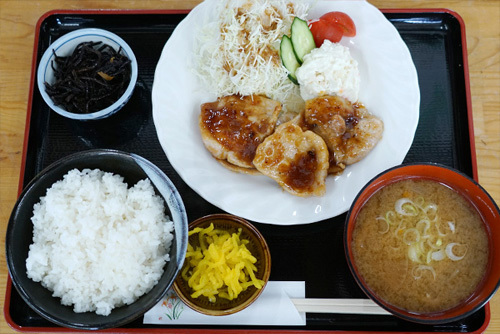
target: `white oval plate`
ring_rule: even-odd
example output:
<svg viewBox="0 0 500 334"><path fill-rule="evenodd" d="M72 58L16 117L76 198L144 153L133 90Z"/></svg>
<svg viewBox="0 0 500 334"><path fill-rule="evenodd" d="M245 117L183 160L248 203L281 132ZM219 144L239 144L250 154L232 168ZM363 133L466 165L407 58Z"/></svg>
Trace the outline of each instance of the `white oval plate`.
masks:
<svg viewBox="0 0 500 334"><path fill-rule="evenodd" d="M347 167L343 174L337 177L329 176L326 182L326 194L321 197L301 198L287 193L276 183L266 176L240 174L227 170L213 158L203 145L198 126L198 119L201 104L217 99L206 91L194 74L191 61L197 29L213 16L214 1L205 1L193 9L177 27L165 46L156 69L152 93L153 117L159 140L171 164L185 182L207 201L227 212L257 222L281 225L290 225L312 223L339 215L347 211L358 192L372 178L386 169L402 163L413 141L419 117L420 96L417 73L409 51L396 29L377 8L364 1L318 1L310 11L308 18L317 18L328 11L343 11L353 19L357 28L357 35L353 38L343 38L341 43L349 47L352 55L358 62L361 80L359 99L372 113L382 118L385 128L383 138L369 155L357 164Z"/></svg>

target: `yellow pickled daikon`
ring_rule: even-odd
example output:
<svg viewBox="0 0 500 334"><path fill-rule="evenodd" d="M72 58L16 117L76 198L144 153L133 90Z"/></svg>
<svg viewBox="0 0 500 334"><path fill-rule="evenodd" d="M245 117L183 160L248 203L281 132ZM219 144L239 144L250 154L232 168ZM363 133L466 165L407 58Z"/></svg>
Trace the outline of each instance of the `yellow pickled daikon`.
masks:
<svg viewBox="0 0 500 334"><path fill-rule="evenodd" d="M241 229L238 229L238 233L230 233L223 230L215 229L212 222L209 227L205 228L198 227L189 232L189 236L194 234L198 234L199 246L193 247L189 242L186 255L186 264L181 274L183 278L194 291L191 295L192 298L197 298L202 295L208 298L210 302L216 302L216 296L230 300L235 299L239 294L250 286L255 286L258 290L263 287L264 281L256 278L255 273L257 270L255 264L257 260L251 253L246 246L250 242L245 239L240 239Z"/></svg>

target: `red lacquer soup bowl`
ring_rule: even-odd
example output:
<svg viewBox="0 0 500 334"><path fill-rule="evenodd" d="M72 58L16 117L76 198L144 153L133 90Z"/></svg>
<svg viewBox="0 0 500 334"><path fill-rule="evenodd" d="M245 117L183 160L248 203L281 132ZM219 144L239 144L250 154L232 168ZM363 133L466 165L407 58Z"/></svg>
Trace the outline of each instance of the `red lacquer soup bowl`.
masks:
<svg viewBox="0 0 500 334"><path fill-rule="evenodd" d="M406 320L427 324L439 324L459 320L472 314L485 305L494 294L500 285L500 212L498 206L488 193L474 180L460 172L442 165L427 163L402 165L389 169L372 179L358 194L349 211L346 219L344 237L344 245L347 261L354 278L363 291L375 302L383 308L395 315ZM361 257L357 257L353 254L356 242L353 240L357 219L369 200L379 191L388 186L407 179L418 180L428 180L437 182L457 193L471 204L471 210L479 213L489 245L484 247L488 250L488 255L485 260L486 266L485 274L479 276L479 282L473 292L458 303L444 309L428 311L419 311L411 310L411 307L389 302L376 293L374 288L370 287L360 269L365 264L359 263ZM412 253L408 251L410 264L415 264ZM452 277L444 277L444 279L454 283ZM454 285L450 282L449 289L454 289ZM429 269L424 260L423 268ZM428 255L427 263L432 260ZM413 280L421 277L412 276ZM426 223L421 223L420 227L425 226ZM364 260L372 255L364 256ZM387 228L394 228L387 224ZM452 260L451 256L445 260ZM395 291L400 294L400 289ZM370 224L375 220L369 220ZM370 271L364 271L365 275ZM386 232L381 230L381 234Z"/></svg>

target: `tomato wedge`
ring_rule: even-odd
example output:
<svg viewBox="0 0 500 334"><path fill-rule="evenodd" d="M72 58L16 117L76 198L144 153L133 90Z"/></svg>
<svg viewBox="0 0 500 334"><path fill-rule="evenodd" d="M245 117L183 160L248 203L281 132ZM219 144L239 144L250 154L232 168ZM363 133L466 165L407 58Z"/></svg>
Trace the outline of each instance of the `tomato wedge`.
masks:
<svg viewBox="0 0 500 334"><path fill-rule="evenodd" d="M309 23L309 28L314 38L315 43L318 48L322 45L325 39L329 40L334 43L336 43L340 41L343 35L343 31L339 26L330 24L330 23L324 20L317 20Z"/></svg>
<svg viewBox="0 0 500 334"><path fill-rule="evenodd" d="M350 37L354 37L356 34L356 27L352 19L345 13L336 11L332 11L321 16L320 19L338 27L342 30L344 36Z"/></svg>

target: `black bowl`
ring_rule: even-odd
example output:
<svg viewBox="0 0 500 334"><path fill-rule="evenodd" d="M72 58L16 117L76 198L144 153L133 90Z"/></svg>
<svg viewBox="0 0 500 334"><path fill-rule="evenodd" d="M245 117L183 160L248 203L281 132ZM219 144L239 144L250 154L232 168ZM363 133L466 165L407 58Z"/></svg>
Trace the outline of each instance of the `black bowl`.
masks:
<svg viewBox="0 0 500 334"><path fill-rule="evenodd" d="M184 261L187 247L188 230L187 217L182 199L173 184L163 172L153 164L138 155L111 150L90 150L68 156L52 164L36 176L24 189L13 209L8 225L6 239L6 255L8 268L13 284L25 302L35 311L46 319L56 324L70 328L95 330L121 326L139 317L161 300L173 283ZM94 312L74 313L72 306L62 306L59 298L53 297L51 292L38 283L27 277L26 260L28 256L29 245L32 243L33 229L31 218L33 214L33 204L40 202L40 197L45 195L48 188L57 181L62 179L63 175L75 168L81 169L86 168L99 169L121 175L130 187L142 179L149 178L155 189L156 193L164 198L166 205L166 213L174 223L174 238L170 251L170 260L165 266L163 275L157 285L150 291L131 304L113 309L111 313L107 316L98 315Z"/></svg>

